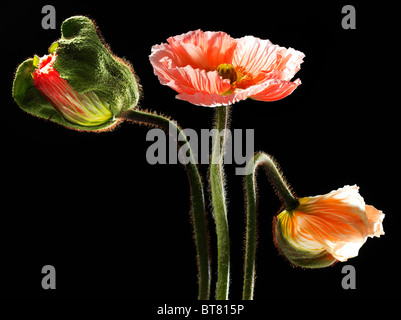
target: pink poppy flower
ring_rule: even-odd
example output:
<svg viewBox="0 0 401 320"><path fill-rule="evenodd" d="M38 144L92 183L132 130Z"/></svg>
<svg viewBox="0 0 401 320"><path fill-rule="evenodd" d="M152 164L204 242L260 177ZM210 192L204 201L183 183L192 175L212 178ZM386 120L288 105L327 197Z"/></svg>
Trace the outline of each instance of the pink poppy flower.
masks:
<svg viewBox="0 0 401 320"><path fill-rule="evenodd" d="M369 237L379 237L384 234L382 223L385 215L379 210L370 205L366 205L356 186L346 186L327 194L313 197L300 198L298 207L292 210L284 210L274 220L274 231L276 244L280 250L293 264L304 267L320 267L329 265L337 261L346 261L350 258L357 256L359 250Z"/></svg>
<svg viewBox="0 0 401 320"><path fill-rule="evenodd" d="M176 98L187 101L195 105L215 107L222 105L229 105L247 98L263 101L275 101L283 98L292 93L301 82L300 80L290 81L299 69L304 57L303 53L291 48L287 49L273 44L268 40L264 40L251 36L235 39L223 32L203 32L201 29L167 39L168 44L154 45L151 52L150 61L161 83L174 89L179 93Z"/></svg>

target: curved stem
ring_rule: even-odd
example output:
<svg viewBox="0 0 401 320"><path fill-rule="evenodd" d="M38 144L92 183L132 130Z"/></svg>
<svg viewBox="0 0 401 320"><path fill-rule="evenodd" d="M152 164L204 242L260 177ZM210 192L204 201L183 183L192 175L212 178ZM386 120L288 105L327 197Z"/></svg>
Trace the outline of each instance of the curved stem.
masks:
<svg viewBox="0 0 401 320"><path fill-rule="evenodd" d="M137 123L158 127L165 131L168 134L178 135L177 144L181 146L185 145L187 152L188 163L185 164L186 171L189 179L191 199L191 215L193 226L194 238L197 252L198 282L199 286L198 291L198 300L208 300L210 296L210 258L208 238L207 225L203 187L201 177L189 143L182 129L173 121L157 114L136 110L130 110L120 115L119 118Z"/></svg>
<svg viewBox="0 0 401 320"><path fill-rule="evenodd" d="M253 298L255 281L255 272L256 268L255 264L256 258L257 236L257 202L256 179L256 173L259 165L262 165L268 177L270 182L283 203L288 210L296 208L299 204L298 200L293 194L290 188L286 182L277 165L273 158L267 154L262 152L257 152L249 162L247 168L248 175L244 178L245 182L247 220L245 246L244 273L243 294L243 300L252 300Z"/></svg>
<svg viewBox="0 0 401 320"><path fill-rule="evenodd" d="M227 300L229 291L230 265L230 246L225 193L225 184L223 162L224 151L228 133L229 113L229 107L223 106L216 109L215 129L213 135L213 142L210 166L210 187L213 210L216 228L218 251L218 275L216 289L216 300Z"/></svg>

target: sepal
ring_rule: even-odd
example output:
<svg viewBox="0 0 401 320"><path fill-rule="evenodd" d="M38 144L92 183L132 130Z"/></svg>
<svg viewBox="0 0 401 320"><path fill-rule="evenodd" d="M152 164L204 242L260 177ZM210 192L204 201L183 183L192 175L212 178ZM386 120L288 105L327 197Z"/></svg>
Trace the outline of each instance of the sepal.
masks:
<svg viewBox="0 0 401 320"><path fill-rule="evenodd" d="M136 107L140 96L140 87L135 74L129 63L113 55L107 46L103 44L98 35L96 27L90 19L82 16L75 16L64 21L61 28L62 37L51 45L49 49L50 55L56 57L53 66L63 81L65 80L76 93L76 97L90 98L96 97L100 103L110 109L111 116L102 123L77 122L59 112L64 106L54 106L55 100L43 95L43 91L37 88L33 79L33 73L39 68L40 58L36 56L23 62L18 68L15 75L13 86L13 96L18 105L25 111L35 116L53 121L68 128L89 131L107 130L119 123L118 116L122 113ZM90 111L92 104L88 106Z"/></svg>
<svg viewBox="0 0 401 320"><path fill-rule="evenodd" d="M282 227L280 221L278 217L274 217L273 222L273 234L274 242L276 246L279 251L292 265L304 268L321 268L326 267L332 265L338 261L330 254L326 251L318 251L314 253L310 251L303 250L292 245L286 239L283 233Z"/></svg>

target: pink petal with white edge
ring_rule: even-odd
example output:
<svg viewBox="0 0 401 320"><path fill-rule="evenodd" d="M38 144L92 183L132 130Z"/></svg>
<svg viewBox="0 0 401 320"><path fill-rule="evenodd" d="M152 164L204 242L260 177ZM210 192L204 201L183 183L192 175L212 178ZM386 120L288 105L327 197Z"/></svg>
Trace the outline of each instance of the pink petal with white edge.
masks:
<svg viewBox="0 0 401 320"><path fill-rule="evenodd" d="M247 36L242 38L238 39L238 44L233 56L232 64L236 67L244 67L247 72L257 77L260 72L271 72L275 70L281 71L282 77L279 79L289 81L299 69L305 55L301 52L291 48L287 49L273 44L268 40L264 40L251 36Z"/></svg>
<svg viewBox="0 0 401 320"><path fill-rule="evenodd" d="M230 81L226 79L221 78L216 71L212 72L206 72L205 70L195 69L189 65L182 67L177 67L175 55L168 44L157 46L153 46L150 61L154 68L154 72L158 77L161 83L170 87L180 93L194 94L198 92L205 93L214 93L219 94L230 89Z"/></svg>
<svg viewBox="0 0 401 320"><path fill-rule="evenodd" d="M184 100L189 102L195 105L209 107L217 107L223 105L230 105L241 100L245 100L248 96L244 89L244 91L234 94L229 95L211 94L206 94L201 92L197 93L190 95L192 94L183 93L176 96L177 99Z"/></svg>
<svg viewBox="0 0 401 320"><path fill-rule="evenodd" d="M304 54L291 48L287 49L273 44L268 40L262 40L256 37L248 36L238 39L234 39L224 32L204 32L200 29L177 36L171 37L167 40L169 44L153 45L150 61L158 78L163 85L168 85L179 93L176 97L196 105L216 107L222 105L229 105L249 97L262 101L275 101L283 98L292 93L301 82L297 80L293 82L289 81L300 68ZM239 69L236 71L246 75L238 83L230 85L230 81L219 76L216 70L219 64L228 63ZM225 95L229 90L234 91L232 95Z"/></svg>
<svg viewBox="0 0 401 320"><path fill-rule="evenodd" d="M384 232L382 223L385 216L381 210L378 210L374 207L370 205L366 205L365 207L365 211L368 219L368 236L371 237L380 237L380 235L384 235L385 233Z"/></svg>
<svg viewBox="0 0 401 320"><path fill-rule="evenodd" d="M177 67L177 66L174 62L176 59L174 52L171 49L169 45L165 44L159 45L154 45L151 50L151 54L149 58L154 70L155 75L158 77L160 82L164 85L172 80L170 75L166 72L170 69Z"/></svg>
<svg viewBox="0 0 401 320"><path fill-rule="evenodd" d="M298 79L293 82L273 79L272 80L268 80L261 84L248 88L250 97L255 100L262 101L276 101L284 98L291 94L302 82Z"/></svg>
<svg viewBox="0 0 401 320"><path fill-rule="evenodd" d="M237 41L224 32L204 32L201 30L196 30L175 37L171 37L167 40L178 59L176 62L177 66L182 66L190 65L195 68L199 68L207 70L214 70L222 63L226 63L232 59L233 53L237 45Z"/></svg>
<svg viewBox="0 0 401 320"><path fill-rule="evenodd" d="M192 95L196 93L211 94L219 94L226 91L230 89L230 81L226 79L221 78L216 71L212 72L206 72L205 70L195 69L189 66L185 66L187 67L179 68L167 69L166 74L167 72L170 81L165 84L176 90L179 93L186 93Z"/></svg>
<svg viewBox="0 0 401 320"><path fill-rule="evenodd" d="M215 107L223 105L229 105L248 98L261 101L276 101L286 97L287 96L292 93L301 82L299 79L293 82L278 80L272 79L274 80L269 80L264 83L257 85L251 87L243 90L239 90L233 94L229 95L223 95L215 94L211 95L203 92L199 92L194 94L187 92L176 96L177 99L184 100L196 105L202 106Z"/></svg>

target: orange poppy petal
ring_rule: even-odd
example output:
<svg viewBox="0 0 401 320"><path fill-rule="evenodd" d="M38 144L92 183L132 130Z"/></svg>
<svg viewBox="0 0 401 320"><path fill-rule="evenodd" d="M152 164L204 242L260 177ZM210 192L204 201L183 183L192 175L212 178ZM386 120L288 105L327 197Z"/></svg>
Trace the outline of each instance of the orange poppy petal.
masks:
<svg viewBox="0 0 401 320"><path fill-rule="evenodd" d="M172 39L167 39L170 43L172 51L175 53L175 58L177 66L183 67L188 65L194 68L207 69L207 59L205 54L200 47L190 43L186 44L187 43L182 43L178 41L172 41Z"/></svg>
<svg viewBox="0 0 401 320"><path fill-rule="evenodd" d="M177 67L176 63L176 58L174 53L171 49L169 45L165 44L159 45L154 45L151 50L151 54L149 58L154 70L155 75L158 77L160 82L164 85L172 80L170 75L168 73L168 69L171 69Z"/></svg>
<svg viewBox="0 0 401 320"><path fill-rule="evenodd" d="M367 238L368 232L368 220L365 213L365 204L363 199L359 194L357 186L346 186L330 193L326 195L300 199L301 204L297 209L296 213L301 230L302 229L323 245L327 251L340 261L345 261L349 258L356 256L360 247L363 245Z"/></svg>
<svg viewBox="0 0 401 320"><path fill-rule="evenodd" d="M273 101L281 99L290 94L301 82L297 80L293 82L289 81L299 69L304 54L291 48L287 49L274 45L268 40L263 40L250 36L239 39L234 39L224 32L203 32L201 29L167 39L168 44L154 45L150 57L150 61L161 83L169 86L178 92L177 98L190 102L196 105L216 107L222 105L228 105L249 97L262 101ZM216 73L219 65L228 64L235 68L237 81L224 79Z"/></svg>
<svg viewBox="0 0 401 320"><path fill-rule="evenodd" d="M371 237L380 237L380 235L384 235L384 232L382 223L385 216L382 211L378 210L374 207L370 205L366 205L365 208L366 213L368 220L368 236Z"/></svg>
<svg viewBox="0 0 401 320"><path fill-rule="evenodd" d="M336 259L330 254L319 244L311 238L306 236L311 240L301 243L292 238L287 236L285 228L289 226L282 220L287 220L284 216L288 216L288 212L283 212L283 216L281 213L281 219L276 217L273 220L273 226L274 242L280 253L286 257L293 265L308 268L320 268L329 266L336 262Z"/></svg>
<svg viewBox="0 0 401 320"><path fill-rule="evenodd" d="M345 261L350 258L357 256L360 248L366 241L368 236L378 236L384 234L382 224L384 218L384 214L372 206L365 205L364 200L360 194L357 186L346 186L327 194L313 197L299 198L299 205L296 209L289 211L285 210L278 215L279 225L284 239L291 245L294 250L298 250L302 252L307 252L315 256L320 254L323 250L339 261Z"/></svg>
<svg viewBox="0 0 401 320"><path fill-rule="evenodd" d="M183 66L190 65L193 67L207 70L215 70L218 65L232 60L232 56L237 44L236 40L232 38L227 34L223 32L204 32L201 30L196 30L175 37L171 37L167 40L171 47L177 58L177 66Z"/></svg>
<svg viewBox="0 0 401 320"><path fill-rule="evenodd" d="M274 101L279 100L286 97L292 93L302 82L298 79L293 82L274 79L270 79L258 85L252 86L254 87L249 88L249 95L252 99L260 101Z"/></svg>
<svg viewBox="0 0 401 320"><path fill-rule="evenodd" d="M230 81L226 79L221 78L216 71L212 72L206 72L205 70L195 69L189 66L185 66L187 67L170 69L169 68L168 73L172 81L166 84L175 89L179 93L183 93L194 94L199 92L207 94L219 94L224 92L230 89Z"/></svg>
<svg viewBox="0 0 401 320"><path fill-rule="evenodd" d="M346 261L347 259L358 255L359 248L363 245L366 240L366 226L362 220L363 219L349 219L345 218L349 212L345 209L342 213L338 207L333 213L322 214L322 211L316 211L319 217L312 216L303 217L300 227L303 232L312 236L314 240L322 244L325 250L335 257L338 261ZM336 217L330 217L336 214Z"/></svg>
<svg viewBox="0 0 401 320"><path fill-rule="evenodd" d="M184 100L196 105L214 107L224 105L230 105L236 102L250 98L261 101L275 101L284 98L293 92L301 82L297 80L293 82L277 80L273 79L265 82L265 83L253 86L243 90L236 90L234 94L228 95L220 95L215 91L216 94L210 95L206 91L194 93L188 90L185 93L175 96L179 99ZM224 92L230 89L229 83L227 81L226 87L220 86L220 92Z"/></svg>
<svg viewBox="0 0 401 320"><path fill-rule="evenodd" d="M156 52L151 58L154 67L155 73L158 76L161 83L169 86L179 93L196 94L194 93L218 94L222 93L230 89L230 81L226 79L221 78L216 71L212 72L206 72L205 70L195 69L188 65L184 67L175 67L172 60L167 57L157 60L160 56L160 52Z"/></svg>
<svg viewBox="0 0 401 320"><path fill-rule="evenodd" d="M241 100L245 100L248 96L246 92L242 92L230 95L210 94L199 92L194 94L183 93L176 96L177 99L184 100L196 105L200 106L215 107L223 105L230 105Z"/></svg>
<svg viewBox="0 0 401 320"><path fill-rule="evenodd" d="M271 72L275 70L281 71L282 77L279 79L289 81L299 69L305 55L301 52L291 48L287 49L273 44L268 40L264 40L251 36L248 36L238 39L238 44L236 50L235 50L232 64L237 67L243 67L247 73L251 74L256 78L260 72Z"/></svg>

